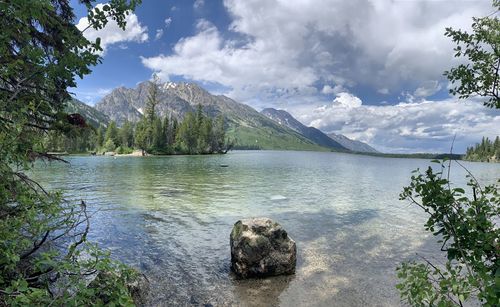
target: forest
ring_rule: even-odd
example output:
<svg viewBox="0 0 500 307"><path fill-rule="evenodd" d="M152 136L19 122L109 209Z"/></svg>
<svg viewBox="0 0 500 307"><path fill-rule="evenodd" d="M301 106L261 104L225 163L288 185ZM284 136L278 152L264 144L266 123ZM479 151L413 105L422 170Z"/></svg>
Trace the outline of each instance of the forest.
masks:
<svg viewBox="0 0 500 307"><path fill-rule="evenodd" d="M488 138L483 137L482 141L473 146L467 148L466 154L464 159L469 161L492 162L500 162L500 138L498 135L493 142Z"/></svg>
<svg viewBox="0 0 500 307"><path fill-rule="evenodd" d="M82 153L104 154L106 152L114 152L120 154L130 154L135 149L142 150L143 154L157 154L161 155L184 154L201 154L224 153L231 147L225 139L224 120L222 114L213 119L203 113L201 105L199 105L196 112L188 112L183 120L179 121L171 116L159 117L154 111L154 104L149 103L144 117L137 124L127 121L120 127L112 120L106 127L101 123L97 128L85 123L85 127L64 132L60 131L51 131L47 134L42 143L43 149L49 152Z"/></svg>

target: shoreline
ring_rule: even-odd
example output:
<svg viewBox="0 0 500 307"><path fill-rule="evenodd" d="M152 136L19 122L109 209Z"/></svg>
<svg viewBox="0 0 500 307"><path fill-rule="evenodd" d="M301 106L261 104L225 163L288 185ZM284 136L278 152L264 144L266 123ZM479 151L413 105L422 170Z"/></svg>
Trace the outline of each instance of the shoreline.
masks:
<svg viewBox="0 0 500 307"><path fill-rule="evenodd" d="M435 159L440 160L447 159L471 162L496 163L495 161L475 161L465 160L463 154L435 153L412 153L408 154L394 153L373 153L355 152L333 151L321 151L299 150L268 149L252 149L248 150L244 149L233 149L230 151L245 152L247 151L252 152L264 152L268 151L285 152L289 151L294 152L307 152L330 153L339 153L384 158L418 159L429 160ZM223 153L201 154L150 154L146 153L143 155L141 150L135 150L131 153L127 154L120 154L113 152L106 152L101 154L83 153L65 153L66 156L97 156L120 157L154 157L177 156L199 156L220 155Z"/></svg>

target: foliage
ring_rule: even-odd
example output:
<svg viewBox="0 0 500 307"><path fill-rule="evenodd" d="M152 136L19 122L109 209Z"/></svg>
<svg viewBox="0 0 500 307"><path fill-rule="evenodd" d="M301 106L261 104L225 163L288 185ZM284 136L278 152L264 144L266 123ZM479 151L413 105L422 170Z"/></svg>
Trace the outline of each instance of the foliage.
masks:
<svg viewBox="0 0 500 307"><path fill-rule="evenodd" d="M287 132L274 129L268 126L263 126L258 129L243 125L230 125L226 130L227 138L234 140L235 148L241 149L290 150L328 151L328 149L317 144L297 134L295 135Z"/></svg>
<svg viewBox="0 0 500 307"><path fill-rule="evenodd" d="M151 81L149 81L148 95L146 104L145 113L145 119L150 123L148 124L152 125L154 120L156 117L156 106L158 105L159 101L158 97L159 93L159 88L160 80L157 74L153 74L153 77Z"/></svg>
<svg viewBox="0 0 500 307"><path fill-rule="evenodd" d="M108 255L87 241L89 218L85 203L76 204L65 201L59 193L47 191L26 175L35 159L59 160L46 153L48 147L74 147L78 150L83 149L78 145L57 143L59 138L69 142L76 137L87 137L91 143L91 133L82 117L77 114L66 114L63 109L70 98L67 88L76 86L75 78L90 74L92 66L100 62L97 52L102 50L99 39L94 42L88 41L74 24L74 13L67 0L40 0L36 1L0 1L0 8L0 116L0 305L24 306L31 305L83 305L104 304L101 294L104 290L110 299L110 303L127 305L133 303L125 285L132 275L127 268L111 260ZM139 1L112 0L100 10L93 10L94 1L82 0L88 9L89 28L102 29L109 19L114 19L124 29L127 12L134 9ZM93 289L86 286L85 277L97 271L120 272L111 284ZM50 139L51 145L44 142L45 138Z"/></svg>
<svg viewBox="0 0 500 307"><path fill-rule="evenodd" d="M134 137L133 132L133 126L129 121L125 121L125 122L119 131L119 137L121 146L129 148L132 147L134 142L133 137Z"/></svg>
<svg viewBox="0 0 500 307"><path fill-rule="evenodd" d="M104 150L110 152L114 151L116 149L116 145L112 139L110 138L109 138L104 145Z"/></svg>
<svg viewBox="0 0 500 307"><path fill-rule="evenodd" d="M96 142L95 147L99 148L103 146L105 141L104 136L105 135L104 128L102 124L100 124L97 130L96 137Z"/></svg>
<svg viewBox="0 0 500 307"><path fill-rule="evenodd" d="M500 306L500 231L498 224L500 217L500 197L497 184L482 188L469 171L468 194L463 188L453 187L449 180L451 160L446 168L443 160L440 171L436 172L430 167L422 174L417 169L412 177L410 186L405 187L400 196L423 209L429 217L425 225L426 230L437 236L447 257L446 264L434 264L426 258L423 263L414 262L404 263L396 270L401 282L397 286L403 299L414 306L447 306L458 305L463 306L464 302L477 298L484 306ZM500 108L500 102L498 94L498 76L500 48L500 24L497 16L481 18L474 18L472 27L475 34L469 34L460 30L456 31L448 28L445 34L457 42L456 57L466 56L470 63L460 65L444 73L452 83L460 83L450 91L463 99L475 94L487 98L484 105L494 108ZM485 138L475 149L468 149L466 157L477 158L491 157L497 147ZM500 0L494 0L493 5L497 13L500 6ZM460 44L465 44L464 50Z"/></svg>
<svg viewBox="0 0 500 307"><path fill-rule="evenodd" d="M181 123L178 123L176 119L170 119L167 115L162 121L156 113L156 106L158 105L159 85L159 79L154 75L149 87L148 100L145 112L145 116L137 123L134 135L135 140L135 144L138 148L153 154L200 154L225 153L230 146L226 144L224 120L223 116L218 116L215 122L203 113L202 105L198 105L196 113L190 112L187 113Z"/></svg>
<svg viewBox="0 0 500 307"><path fill-rule="evenodd" d="M484 104L489 107L500 108L500 81L499 77L500 61L500 20L497 14L500 9L500 0L494 0L493 5L495 12L488 16L480 18L473 18L472 29L474 33L471 34L461 30L446 29L446 36L450 37L457 46L455 49L455 57L465 57L467 62L459 65L449 71L445 71L445 75L455 86L449 92L455 95L459 95L459 98L467 98L473 96L478 96L487 98Z"/></svg>
<svg viewBox="0 0 500 307"><path fill-rule="evenodd" d="M398 270L398 277L403 280L398 286L403 298L413 305L441 305L445 306L462 303L475 295L487 306L497 306L500 302L500 286L498 278L500 271L499 244L500 230L496 224L500 215L500 196L497 185L492 185L482 188L472 176L468 175L469 181L468 186L471 190L472 199L468 197L464 189L452 186L445 174L445 165L441 163L441 170L435 173L430 166L422 175L417 169L411 179L411 183L400 195L401 199L408 200L421 208L428 214L429 218L425 225L425 229L439 238L448 260L444 266L437 266L426 260L426 263L404 263Z"/></svg>
<svg viewBox="0 0 500 307"><path fill-rule="evenodd" d="M495 161L500 162L500 138L497 136L493 142L488 139L490 138L483 138L481 142L472 147L467 148L465 159L471 161L479 161L486 162Z"/></svg>
<svg viewBox="0 0 500 307"><path fill-rule="evenodd" d="M113 121L111 121L108 126L105 135L105 141L107 142L111 140L114 144L118 144L121 143L121 139L119 137L119 132L115 122Z"/></svg>
<svg viewBox="0 0 500 307"><path fill-rule="evenodd" d="M95 148L96 140L96 136L94 130L90 127L82 127L77 129L72 129L67 132L64 132L56 130L48 131L46 135L43 139L42 146L37 148L41 151L45 150L49 152L86 152Z"/></svg>

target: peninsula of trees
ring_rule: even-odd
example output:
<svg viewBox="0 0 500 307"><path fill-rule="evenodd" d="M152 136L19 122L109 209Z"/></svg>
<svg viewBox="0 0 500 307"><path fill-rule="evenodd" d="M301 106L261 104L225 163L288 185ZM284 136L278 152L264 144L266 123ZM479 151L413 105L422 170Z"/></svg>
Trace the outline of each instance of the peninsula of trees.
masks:
<svg viewBox="0 0 500 307"><path fill-rule="evenodd" d="M477 143L474 147L468 147L466 153L465 160L471 161L490 162L500 162L500 138L498 135L493 142L488 138L483 137L481 143Z"/></svg>
<svg viewBox="0 0 500 307"><path fill-rule="evenodd" d="M45 139L43 146L47 151L76 153L91 152L99 153L108 152L115 152L119 154L131 153L135 148L141 150L143 154L202 154L225 153L230 147L225 137L224 117L220 115L213 119L204 114L201 105L198 105L197 111L187 113L183 120L179 121L171 116L159 117L156 112L156 107L158 103L158 80L155 76L150 84L148 99L143 118L135 124L127 121L119 128L113 120L106 127L101 124L96 128L89 126L64 134L58 131L50 132Z"/></svg>

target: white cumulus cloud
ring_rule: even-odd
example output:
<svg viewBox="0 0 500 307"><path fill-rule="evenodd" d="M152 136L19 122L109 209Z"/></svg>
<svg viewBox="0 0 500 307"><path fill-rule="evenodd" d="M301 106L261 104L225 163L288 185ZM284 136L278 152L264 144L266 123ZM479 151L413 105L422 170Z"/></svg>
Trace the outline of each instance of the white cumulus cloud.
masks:
<svg viewBox="0 0 500 307"><path fill-rule="evenodd" d="M432 81L427 81L422 84L414 91L413 95L417 97L426 97L431 96L439 91L442 87L440 83L436 80L430 80Z"/></svg>
<svg viewBox="0 0 500 307"><path fill-rule="evenodd" d="M345 92L340 92L342 93L337 94L337 96L333 101L333 105L345 108L356 108L361 106L363 101L359 98L349 93Z"/></svg>
<svg viewBox="0 0 500 307"><path fill-rule="evenodd" d="M77 28L82 31L84 36L91 41L95 41L99 36L101 39L101 46L103 49L103 53L105 53L108 47L114 44L126 42L146 42L148 39L147 27L142 25L139 21L137 15L130 13L126 18L126 30L122 30L114 20L110 20L104 28L100 30L96 30L92 28L88 28L89 23L87 17L81 18L77 24ZM105 4L97 4L96 7L102 9Z"/></svg>
<svg viewBox="0 0 500 307"><path fill-rule="evenodd" d="M254 0L250 1L223 0L232 21L228 28L218 28L208 20L202 19L196 22L196 32L177 41L170 52L142 58L142 63L165 79L175 76L182 76L187 79L218 84L229 90L224 94L258 108L273 106L287 109L305 124L311 124L327 132L336 132L369 143L382 151L447 151L454 134L457 133L456 148L463 151L467 145L473 144L483 136L492 136L500 130L500 115L475 102L458 103L454 100L429 101L425 98L442 91L446 83L442 73L457 63L453 53L453 42L444 36L445 26L469 30L472 16L484 16L491 13L491 1L450 1L337 0L311 1ZM386 95L400 93L404 101L394 105L394 97L387 97L383 106L374 106L366 97L364 102L355 95L354 88L369 89L374 93Z"/></svg>
<svg viewBox="0 0 500 307"><path fill-rule="evenodd" d="M393 105L376 106L372 105L363 105L360 99L348 93L341 93L332 103L313 108L302 108L291 111L305 124L313 126L325 132L341 133L351 138L366 142L384 152L448 152L455 134L456 134L455 149L457 153L463 153L466 147L478 142L483 136L494 138L500 130L500 113L496 110L486 108L480 103L476 101L468 101L462 102L452 99L437 101L404 102Z"/></svg>
<svg viewBox="0 0 500 307"><path fill-rule="evenodd" d="M491 11L490 1L452 1L324 0L319 6L317 1L279 1L261 0L247 1L225 0L224 4L233 21L228 29L218 29L204 22L195 35L180 39L174 46L171 54L155 56L143 59L144 65L165 75L179 75L196 80L214 82L232 89L231 96L244 102L263 101L255 98L263 92L295 92L298 99L320 83L319 92L337 94L332 89L339 85L349 89L357 85L367 87L384 94L406 91L425 97L429 92L429 88L422 88L422 82L442 81L442 72L454 64L453 45L450 39L444 36L444 29L449 26L465 29L470 27L472 16L483 16ZM276 97L269 95L268 103L274 103ZM233 34L230 39L224 38L227 30Z"/></svg>

